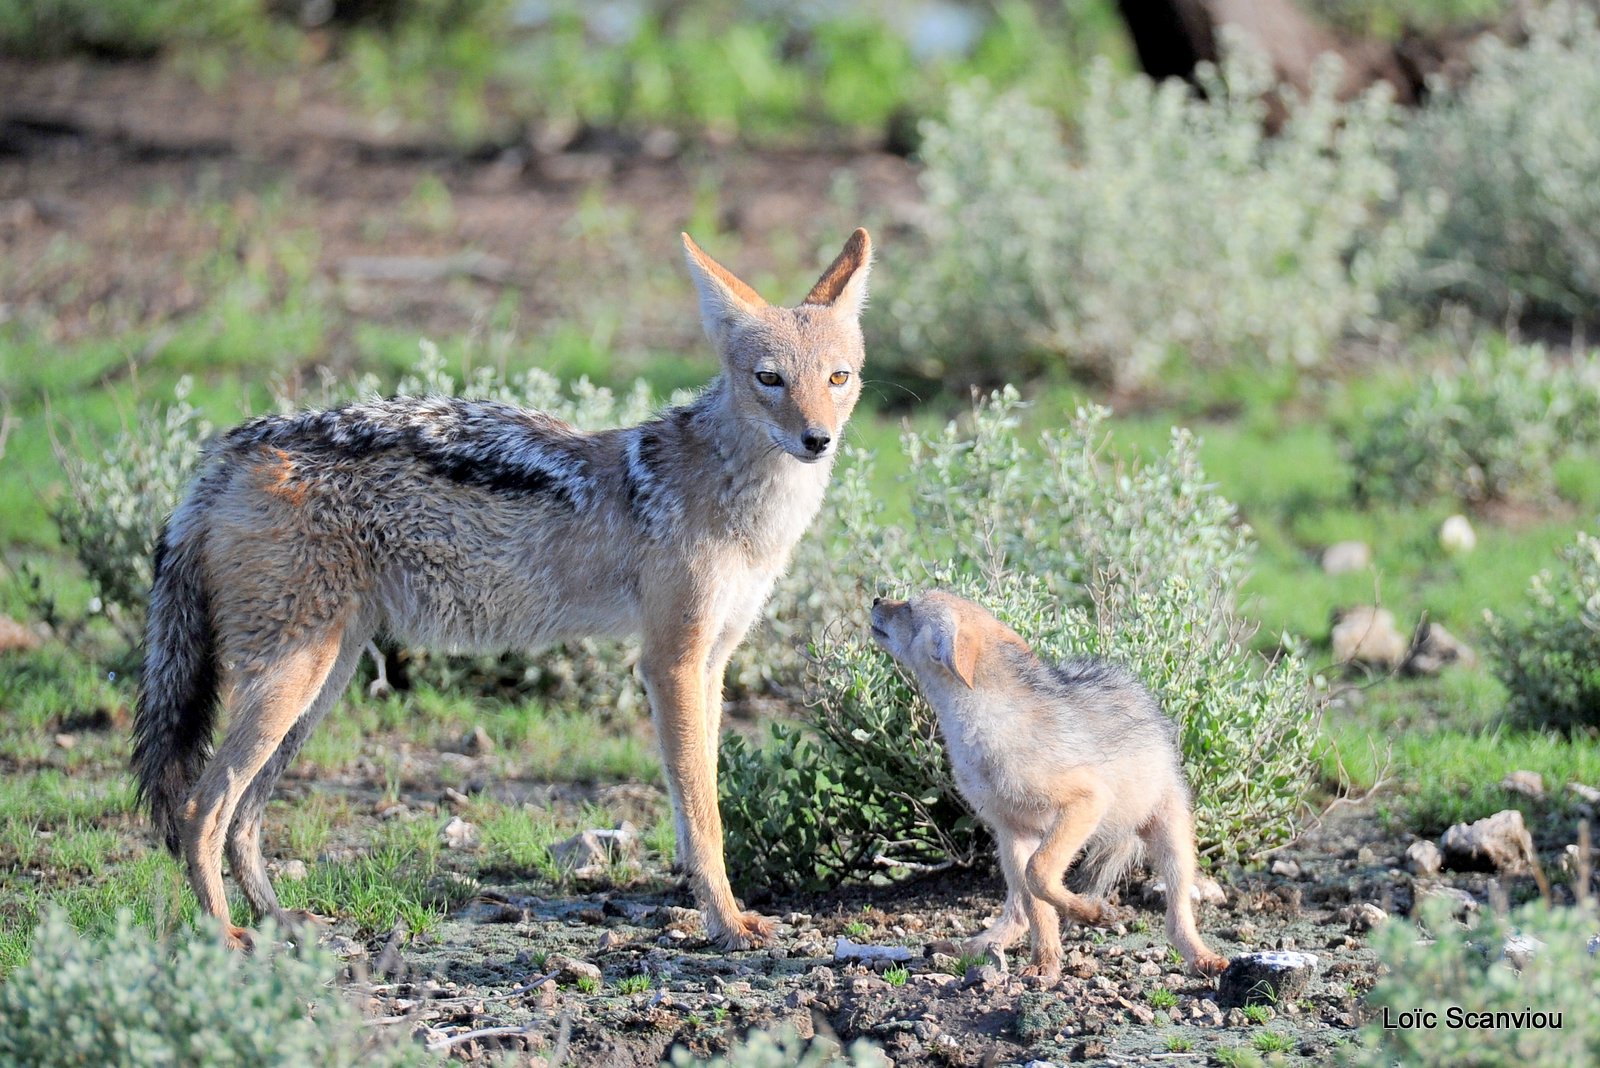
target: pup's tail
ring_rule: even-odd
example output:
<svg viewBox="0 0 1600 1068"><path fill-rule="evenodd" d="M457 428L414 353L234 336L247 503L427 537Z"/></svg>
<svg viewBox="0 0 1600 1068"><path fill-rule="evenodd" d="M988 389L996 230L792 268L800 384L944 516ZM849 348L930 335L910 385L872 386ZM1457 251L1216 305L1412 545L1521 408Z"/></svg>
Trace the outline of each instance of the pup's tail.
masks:
<svg viewBox="0 0 1600 1068"><path fill-rule="evenodd" d="M218 680L214 632L202 566L202 524L193 492L165 525L155 549L153 583L147 611L144 664L135 715L132 765L141 801L149 808L153 822L173 855L179 855L182 811L208 757L217 714Z"/></svg>
<svg viewBox="0 0 1600 1068"><path fill-rule="evenodd" d="M1104 899L1144 857L1146 851L1144 842L1136 835L1129 833L1093 837L1086 847L1085 853L1073 870L1082 882L1081 891L1091 897Z"/></svg>

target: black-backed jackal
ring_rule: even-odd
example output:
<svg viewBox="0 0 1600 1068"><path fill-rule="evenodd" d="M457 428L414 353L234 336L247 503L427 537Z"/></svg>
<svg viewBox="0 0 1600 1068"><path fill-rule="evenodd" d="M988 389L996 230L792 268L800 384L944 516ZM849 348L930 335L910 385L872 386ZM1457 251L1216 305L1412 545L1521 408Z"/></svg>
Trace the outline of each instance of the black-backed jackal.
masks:
<svg viewBox="0 0 1600 1068"><path fill-rule="evenodd" d="M683 862L712 940L726 948L744 948L771 928L735 901L725 869L715 780L724 669L821 504L844 425L858 398L864 351L858 318L865 299L871 249L867 232L858 229L799 307L772 307L683 235L704 325L721 358L721 375L693 402L636 427L585 434L550 416L500 403L433 397L381 400L248 422L217 439L157 544L133 762L141 793L170 848L183 857L202 909L228 923L222 875L223 852L255 913L289 923L267 876L260 848L261 819L274 785L320 719L346 690L363 648L381 628L404 642L454 650L532 649L583 636L641 636L640 667L661 744ZM213 753L211 743L219 705L227 730ZM248 933L229 926L230 941L247 945Z"/></svg>
<svg viewBox="0 0 1600 1068"><path fill-rule="evenodd" d="M1228 962L1205 946L1196 928L1191 897L1195 874L1195 845L1189 795L1182 773L1173 726L1148 690L1125 670L1100 659L1079 658L1054 667L1040 660L1021 637L980 606L942 591L930 591L906 601L875 600L871 615L873 638L909 670L938 717L958 788L995 835L1008 893L998 922L969 942L969 951L1008 947L1027 929L1032 942L1032 971L1052 980L1060 976L1062 918L1098 926L1111 914L1101 899L1144 849L1166 884L1166 934L1190 967L1203 974L1218 974ZM1075 859L1084 853L1093 884L1090 898L1068 891L1063 878Z"/></svg>

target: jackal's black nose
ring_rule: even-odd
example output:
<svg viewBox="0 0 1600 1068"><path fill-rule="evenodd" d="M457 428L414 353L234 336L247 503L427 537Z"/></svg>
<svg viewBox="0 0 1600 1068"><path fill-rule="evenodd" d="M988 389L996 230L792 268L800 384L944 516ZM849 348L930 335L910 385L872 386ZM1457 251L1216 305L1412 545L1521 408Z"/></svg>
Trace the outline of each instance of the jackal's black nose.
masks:
<svg viewBox="0 0 1600 1068"><path fill-rule="evenodd" d="M872 607L878 607L882 601L882 597L874 597L872 603Z"/></svg>
<svg viewBox="0 0 1600 1068"><path fill-rule="evenodd" d="M808 429L801 435L801 443L809 451L814 454L819 455L827 448L831 441L831 436L821 431Z"/></svg>

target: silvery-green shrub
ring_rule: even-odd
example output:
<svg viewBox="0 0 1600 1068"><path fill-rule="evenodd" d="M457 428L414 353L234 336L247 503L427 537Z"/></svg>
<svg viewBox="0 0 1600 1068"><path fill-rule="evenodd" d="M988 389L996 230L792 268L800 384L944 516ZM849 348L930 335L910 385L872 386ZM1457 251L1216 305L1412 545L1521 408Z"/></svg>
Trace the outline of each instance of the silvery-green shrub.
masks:
<svg viewBox="0 0 1600 1068"><path fill-rule="evenodd" d="M1494 1068L1594 1063L1600 1056L1600 955L1590 952L1589 943L1600 923L1591 901L1572 907L1553 907L1537 901L1505 915L1491 915L1471 931L1450 920L1448 906L1426 911L1420 926L1396 919L1374 930L1371 939L1386 969L1365 1000L1372 1019L1363 1032L1364 1043L1341 1060L1346 1064L1386 1068L1396 1064L1426 1068L1466 1065ZM1406 1012L1434 1013L1434 1026L1384 1027L1385 1017L1397 1026ZM1504 951L1509 939L1518 939L1511 957L1523 965L1517 969ZM1482 1020L1478 1013L1507 1013L1507 1018ZM1545 1013L1544 1026L1530 1014ZM1471 1021L1451 1012L1476 1014Z"/></svg>
<svg viewBox="0 0 1600 1068"><path fill-rule="evenodd" d="M934 715L890 658L869 640L864 615L875 593L901 594L939 584L983 603L1051 659L1087 652L1119 660L1145 679L1179 725L1183 760L1194 787L1201 856L1221 861L1245 860L1289 839L1315 776L1319 700L1304 663L1290 651L1267 664L1249 650L1234 600L1252 551L1248 532L1204 478L1191 437L1177 431L1165 456L1140 466L1115 462L1104 453L1108 412L1085 408L1069 426L1027 444L1018 430L1020 407L1016 392L1008 389L980 402L969 421L928 436L908 434L902 443L913 470L902 491L911 502L910 518L891 520L873 486L870 457L852 453L831 489L831 526L807 546L773 605L781 619L799 581L813 638L809 674L810 709L803 723L773 725L765 746L732 736L724 741L723 807L731 869L765 885L822 886L894 861L921 863L970 859L986 846L948 771Z"/></svg>
<svg viewBox="0 0 1600 1068"><path fill-rule="evenodd" d="M1448 495L1472 504L1495 499L1547 499L1554 495L1554 464L1560 456L1600 444L1600 352L1556 359L1540 345L1479 346L1468 355L1430 373L1413 393L1399 395L1365 413L1359 423L1344 430L1344 451L1352 469L1352 492L1358 500L1421 502Z"/></svg>
<svg viewBox="0 0 1600 1068"><path fill-rule="evenodd" d="M1492 617L1489 629L1489 658L1494 672L1508 690L1507 715L1514 722L1523 726L1580 729L1600 727L1600 537L1580 531L1574 544L1564 550L1562 565L1556 572L1543 571L1531 581L1525 605L1516 617Z"/></svg>
<svg viewBox="0 0 1600 1068"><path fill-rule="evenodd" d="M114 931L98 941L81 936L58 910L48 915L37 930L31 960L10 975L0 989L0 1064L12 1068L155 1068L176 1064L192 1068L297 1068L313 1064L330 1068L424 1064L412 1047L380 1039L375 1031L363 1034L358 1015L332 980L338 965L330 956L314 950L273 948L270 928L261 932L261 948L251 955L227 949L213 923L170 943L154 937L123 912Z"/></svg>
<svg viewBox="0 0 1600 1068"><path fill-rule="evenodd" d="M821 1036L808 1040L800 1038L791 1025L773 1031L753 1030L743 1039L733 1044L726 1054L706 1060L696 1057L681 1046L673 1048L668 1063L674 1068L687 1068L701 1063L708 1068L881 1068L889 1062L878 1049L865 1040L858 1040L843 1050L836 1041Z"/></svg>
<svg viewBox="0 0 1600 1068"><path fill-rule="evenodd" d="M1430 212L1400 196L1391 152L1400 130L1397 110L1383 88L1340 104L1332 60L1321 69L1309 97L1288 101L1288 117L1276 137L1264 133L1271 73L1258 55L1236 50L1220 70L1204 69L1205 98L1176 81L1159 84L1097 65L1074 135L1066 139L1052 115L1015 92L997 95L978 84L953 91L944 120L927 124L924 143L925 233L893 259L894 357L916 373L948 380L1013 381L1050 366L1090 374L1122 386L1146 386L1176 368L1301 368L1321 364L1341 337L1375 322L1383 289L1410 269L1430 226Z"/></svg>
<svg viewBox="0 0 1600 1068"><path fill-rule="evenodd" d="M1409 287L1465 300L1496 316L1527 309L1593 320L1600 305L1600 139L1594 136L1595 115L1600 114L1600 19L1592 7L1562 2L1528 14L1528 40L1518 45L1484 34L1473 53L1473 75L1457 89L1442 88L1411 126L1401 168L1409 188L1441 188L1447 207L1427 250L1423 269L1408 281Z"/></svg>

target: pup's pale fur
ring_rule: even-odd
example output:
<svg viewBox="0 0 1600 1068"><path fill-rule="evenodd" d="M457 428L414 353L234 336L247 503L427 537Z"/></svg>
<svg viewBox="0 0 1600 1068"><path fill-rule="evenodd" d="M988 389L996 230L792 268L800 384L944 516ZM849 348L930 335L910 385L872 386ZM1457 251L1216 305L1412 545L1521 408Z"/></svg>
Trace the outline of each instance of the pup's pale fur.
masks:
<svg viewBox="0 0 1600 1068"><path fill-rule="evenodd" d="M145 671L135 724L134 769L156 824L184 859L202 909L228 922L221 867L223 852L255 913L288 921L265 872L259 841L262 816L275 783L319 720L345 691L365 644L382 628L403 641L455 650L532 649L583 636L642 636L640 665L662 747L683 862L713 940L725 948L745 947L771 930L769 921L740 909L725 874L715 776L724 669L821 503L844 424L858 399L864 352L859 324L872 250L865 230L857 230L799 308L774 308L683 236L705 328L719 353L723 374L694 402L637 427L585 434L549 416L498 403L435 397L376 401L246 423L218 440L159 541L147 626ZM227 734L213 756L209 748L219 702L226 709ZM247 943L247 933L230 927L230 941Z"/></svg>
<svg viewBox="0 0 1600 1068"><path fill-rule="evenodd" d="M1195 869L1195 848L1189 796L1180 768L1173 727L1148 690L1124 670L1097 659L1077 659L1054 668L1036 657L1022 638L976 604L939 590L904 601L875 600L872 615L873 637L914 675L921 691L937 713L959 789L996 836L1008 892L1000 919L968 944L971 951L1010 946L1026 928L1032 937L1032 971L1053 980L1060 975L1062 918L1099 926L1111 917L1103 901L1071 892L1063 883L1068 867L1086 850L1098 896L1110 888L1143 848L1167 885L1167 935L1189 966L1206 975L1221 971L1228 962L1205 947L1196 929L1191 898Z"/></svg>

